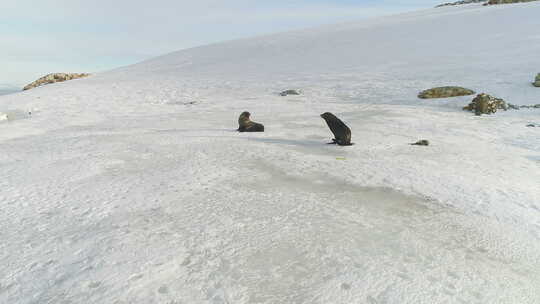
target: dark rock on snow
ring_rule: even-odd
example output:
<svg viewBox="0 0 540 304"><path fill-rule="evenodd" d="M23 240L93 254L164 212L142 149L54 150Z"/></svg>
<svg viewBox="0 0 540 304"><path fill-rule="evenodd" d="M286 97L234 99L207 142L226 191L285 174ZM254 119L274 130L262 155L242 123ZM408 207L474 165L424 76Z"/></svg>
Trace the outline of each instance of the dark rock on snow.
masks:
<svg viewBox="0 0 540 304"><path fill-rule="evenodd" d="M498 109L502 109L506 111L508 107L506 103L503 99L497 98L487 94L483 93L476 96L469 105L463 108L463 110L474 111L476 115L489 114L496 113Z"/></svg>
<svg viewBox="0 0 540 304"><path fill-rule="evenodd" d="M521 105L520 108L531 109L535 109L540 108L540 104L536 104L534 105Z"/></svg>
<svg viewBox="0 0 540 304"><path fill-rule="evenodd" d="M537 1L539 0L490 0L482 5L485 5L483 6L491 5L504 4L519 3L528 2Z"/></svg>
<svg viewBox="0 0 540 304"><path fill-rule="evenodd" d="M442 87L438 87L422 91L422 92L417 96L422 99L443 98L472 95L476 93L472 90L461 87L453 86L446 86Z"/></svg>
<svg viewBox="0 0 540 304"><path fill-rule="evenodd" d="M533 84L535 87L540 87L540 73L538 73L535 79L535 83L534 81Z"/></svg>
<svg viewBox="0 0 540 304"><path fill-rule="evenodd" d="M429 141L427 140L420 140L414 143L409 144L411 145L425 146L429 146Z"/></svg>
<svg viewBox="0 0 540 304"><path fill-rule="evenodd" d="M300 92L298 90L294 90L290 89L292 90L286 90L280 93L280 96L297 95L300 95Z"/></svg>
<svg viewBox="0 0 540 304"><path fill-rule="evenodd" d="M486 2L489 0L462 0L464 1L450 2L441 4L436 6L436 8L441 7L450 6L465 5L463 4L479 3Z"/></svg>

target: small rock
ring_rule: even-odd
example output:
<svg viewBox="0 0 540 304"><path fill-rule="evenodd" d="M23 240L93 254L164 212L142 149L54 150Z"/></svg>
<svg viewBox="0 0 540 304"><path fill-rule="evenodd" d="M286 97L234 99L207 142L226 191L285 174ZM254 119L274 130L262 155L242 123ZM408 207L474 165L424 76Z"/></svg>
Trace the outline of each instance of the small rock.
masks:
<svg viewBox="0 0 540 304"><path fill-rule="evenodd" d="M286 90L280 93L280 96L297 95L300 95L300 92L298 90L294 90L290 89L291 90Z"/></svg>
<svg viewBox="0 0 540 304"><path fill-rule="evenodd" d="M498 109L502 109L506 111L508 107L506 103L503 99L497 98L487 94L483 93L476 96L469 105L463 108L463 110L474 111L476 115L489 114L496 113Z"/></svg>
<svg viewBox="0 0 540 304"><path fill-rule="evenodd" d="M536 127L536 124L528 124L527 127Z"/></svg>
<svg viewBox="0 0 540 304"><path fill-rule="evenodd" d="M191 261L190 257L186 257L181 264L183 266L188 266L191 262Z"/></svg>
<svg viewBox="0 0 540 304"><path fill-rule="evenodd" d="M425 146L429 146L429 141L427 140L420 140L414 143L409 144L411 145Z"/></svg>
<svg viewBox="0 0 540 304"><path fill-rule="evenodd" d="M538 73L535 79L535 83L534 81L533 84L535 87L540 87L540 73Z"/></svg>
<svg viewBox="0 0 540 304"><path fill-rule="evenodd" d="M167 294L168 292L169 291L167 286L161 286L158 290L159 293L162 294Z"/></svg>
<svg viewBox="0 0 540 304"><path fill-rule="evenodd" d="M438 87L426 90L419 93L418 97L422 99L444 98L471 95L476 94L472 90L461 87L453 86L446 86L442 87Z"/></svg>
<svg viewBox="0 0 540 304"><path fill-rule="evenodd" d="M342 289L345 290L349 290L351 289L351 285L346 283L342 283L341 286Z"/></svg>

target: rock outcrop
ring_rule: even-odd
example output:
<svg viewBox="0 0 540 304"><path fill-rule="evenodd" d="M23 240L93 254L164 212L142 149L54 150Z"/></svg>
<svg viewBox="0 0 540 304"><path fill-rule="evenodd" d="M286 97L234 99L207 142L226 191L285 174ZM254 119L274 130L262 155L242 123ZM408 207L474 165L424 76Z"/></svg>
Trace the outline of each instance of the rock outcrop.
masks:
<svg viewBox="0 0 540 304"><path fill-rule="evenodd" d="M483 5L485 6L490 5L503 4L518 3L525 2L540 1L538 0L461 0L463 1L450 2L441 4L436 6L436 8L449 6L453 6L469 4L476 3L484 3Z"/></svg>
<svg viewBox="0 0 540 304"><path fill-rule="evenodd" d="M526 2L539 1L537 0L489 0L489 1L482 5L485 5L483 6L489 5L504 4L519 3Z"/></svg>
<svg viewBox="0 0 540 304"><path fill-rule="evenodd" d="M469 89L453 86L446 86L444 87L439 87L426 90L421 92L418 96L419 98L423 99L444 98L460 96L464 96L471 95L475 94L475 92Z"/></svg>
<svg viewBox="0 0 540 304"><path fill-rule="evenodd" d="M533 84L535 87L540 87L540 73L538 73L535 79L535 83L534 81Z"/></svg>
<svg viewBox="0 0 540 304"><path fill-rule="evenodd" d="M27 90L35 88L44 85L52 83L61 82L76 79L83 78L88 76L91 74L83 73L52 73L40 78L24 87L23 90Z"/></svg>
<svg viewBox="0 0 540 304"><path fill-rule="evenodd" d="M469 105L463 108L463 110L474 111L476 115L489 114L496 113L499 108L506 111L508 107L506 103L503 99L497 98L487 94L483 93L476 96Z"/></svg>
<svg viewBox="0 0 540 304"><path fill-rule="evenodd" d="M529 109L540 109L540 104L536 104L532 105L521 105L520 108Z"/></svg>
<svg viewBox="0 0 540 304"><path fill-rule="evenodd" d="M450 6L454 6L467 4L476 3L480 3L488 1L489 0L462 0L464 1L450 2L441 4L436 6L436 8L441 7Z"/></svg>

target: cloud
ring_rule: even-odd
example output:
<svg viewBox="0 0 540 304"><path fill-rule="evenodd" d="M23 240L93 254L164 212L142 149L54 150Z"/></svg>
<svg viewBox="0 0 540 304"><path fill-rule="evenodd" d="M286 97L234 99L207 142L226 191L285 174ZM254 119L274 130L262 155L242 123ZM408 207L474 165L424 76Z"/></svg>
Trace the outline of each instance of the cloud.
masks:
<svg viewBox="0 0 540 304"><path fill-rule="evenodd" d="M136 62L155 56L185 48L220 41L338 22L348 21L375 15L387 14L434 4L438 1L400 1L369 1L277 0L264 2L260 1L234 0L225 1L209 0L188 1L182 0L113 0L83 0L2 0L0 6L0 64L3 68L0 74L0 83L24 84L46 73L59 71L92 72Z"/></svg>

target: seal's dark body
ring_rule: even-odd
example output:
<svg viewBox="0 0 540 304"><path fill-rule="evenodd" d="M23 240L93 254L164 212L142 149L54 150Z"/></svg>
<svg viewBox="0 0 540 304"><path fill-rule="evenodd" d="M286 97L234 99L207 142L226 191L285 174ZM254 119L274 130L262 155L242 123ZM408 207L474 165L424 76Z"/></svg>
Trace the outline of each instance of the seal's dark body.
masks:
<svg viewBox="0 0 540 304"><path fill-rule="evenodd" d="M320 115L326 122L328 126L334 135L335 139L334 137L332 144L336 144L342 146L348 146L352 145L351 140L351 131L349 127L344 124L341 120L331 113L327 112Z"/></svg>
<svg viewBox="0 0 540 304"><path fill-rule="evenodd" d="M252 115L248 112L243 112L238 119L239 127L236 131L243 132L264 132L264 127L262 124L254 122L250 120L250 115Z"/></svg>

